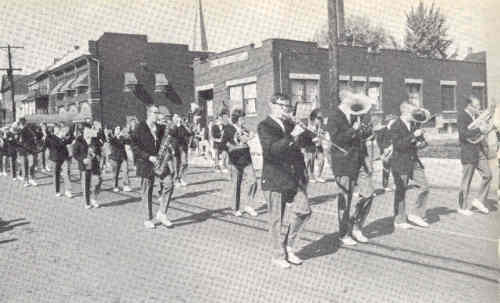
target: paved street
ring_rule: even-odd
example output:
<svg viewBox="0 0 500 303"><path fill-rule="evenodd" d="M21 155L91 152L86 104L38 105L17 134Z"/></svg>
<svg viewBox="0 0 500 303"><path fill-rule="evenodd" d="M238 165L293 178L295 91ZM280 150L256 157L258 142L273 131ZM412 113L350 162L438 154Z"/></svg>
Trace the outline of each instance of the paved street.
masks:
<svg viewBox="0 0 500 303"><path fill-rule="evenodd" d="M476 214L471 217L459 216L455 210L460 167L453 161L424 159L432 188L427 218L432 227L424 230L393 231L391 219L393 194L389 193L376 199L364 233L370 238L370 243L347 248L338 246L336 210L329 187L333 183L311 184L311 201L314 213L301 238L299 255L307 260L303 265L281 270L270 264L266 214L263 208L260 216L235 218L229 214L231 204L231 183L221 175L199 165L190 169L187 181L192 184L185 188L176 189L168 216L177 225L170 229L159 227L152 231L143 228L145 210L138 193L113 193L109 175L105 176L104 191L101 196L102 208L90 211L84 209L79 184L74 184L75 199L55 198L50 176L43 174L38 187L23 188L22 183L0 176L0 218L7 223L0 226L0 302L299 302L498 302L500 271L497 255L498 241L500 234L500 214L495 196L491 195L488 205L492 211L489 215ZM139 179L132 179L137 187Z"/></svg>

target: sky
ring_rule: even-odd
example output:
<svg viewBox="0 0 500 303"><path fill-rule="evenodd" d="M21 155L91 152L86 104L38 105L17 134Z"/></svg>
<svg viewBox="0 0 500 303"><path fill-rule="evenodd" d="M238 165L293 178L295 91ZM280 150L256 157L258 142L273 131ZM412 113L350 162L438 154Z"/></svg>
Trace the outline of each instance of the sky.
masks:
<svg viewBox="0 0 500 303"><path fill-rule="evenodd" d="M146 34L150 42L167 42L193 45L197 0L88 0L84 1L76 0L1 0L0 5L0 47L8 44L24 46L24 50L15 50L14 55L14 66L23 69L23 74L42 69L53 62L54 57L60 57L77 45L84 47L88 45L88 40L97 40L103 32L116 32ZM311 40L317 30L327 22L327 0L203 0L203 5L209 50L217 52L261 41L270 38L283 38L299 40ZM447 18L449 29L448 34L455 42L452 48L459 47L459 59L464 57L469 47L476 51L488 50L489 57L495 58L495 70L500 70L500 57L491 53L500 54L498 41L500 0L433 0ZM413 6L417 6L420 0L344 0L346 15L368 16L373 24L383 26L402 43L404 38L406 19L405 14ZM0 67L7 67L6 53L0 51ZM424 0L429 6L433 1Z"/></svg>

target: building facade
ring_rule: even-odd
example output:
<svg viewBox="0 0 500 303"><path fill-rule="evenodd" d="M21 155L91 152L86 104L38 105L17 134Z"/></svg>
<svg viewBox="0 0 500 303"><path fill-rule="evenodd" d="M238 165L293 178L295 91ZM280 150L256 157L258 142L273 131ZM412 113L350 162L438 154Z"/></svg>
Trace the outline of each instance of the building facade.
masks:
<svg viewBox="0 0 500 303"><path fill-rule="evenodd" d="M269 110L267 102L276 91L288 94L293 101L298 103L298 115L305 117L311 109L318 106L327 112L335 106L337 101L329 99L328 76L328 49L318 47L316 43L278 39L270 39L262 42L260 46L251 45L212 55L204 60L195 60L194 66L195 96L206 119L210 120L222 107L242 107L247 114L250 127L255 127L259 121L263 119ZM366 48L339 46L339 89L349 88L356 93L367 94L377 101L372 113L379 118L389 114L398 114L400 102L408 100L438 114L437 126L445 131L452 130L456 122L456 114L464 105L464 97L472 94L477 95L486 107L486 63L481 60L444 60L419 58L406 51L385 49L375 52L370 51Z"/></svg>
<svg viewBox="0 0 500 303"><path fill-rule="evenodd" d="M115 33L105 33L96 41L89 41L86 48L76 48L37 74L35 80L29 86L28 99L24 102L29 114L73 112L99 121L108 126L124 125L129 117L144 119L146 115L146 105L151 104L166 106L173 113L186 114L189 109L189 103L194 101L194 75L192 67L193 58L207 54L205 52L190 52L187 45L148 42L147 36Z"/></svg>
<svg viewBox="0 0 500 303"><path fill-rule="evenodd" d="M24 103L28 96L29 90L29 83L33 82L34 79L37 73L35 73L28 75L14 75L14 86L15 92L14 97L16 109L16 118L23 117L26 113ZM9 124L13 122L12 103L12 90L10 82L5 74L1 79L0 92L1 97L0 108L0 125Z"/></svg>

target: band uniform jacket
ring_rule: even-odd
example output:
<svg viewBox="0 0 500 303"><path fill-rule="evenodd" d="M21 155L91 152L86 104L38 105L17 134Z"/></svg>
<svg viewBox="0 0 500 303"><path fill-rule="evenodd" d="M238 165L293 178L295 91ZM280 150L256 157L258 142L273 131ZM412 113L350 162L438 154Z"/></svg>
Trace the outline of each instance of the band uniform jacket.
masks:
<svg viewBox="0 0 500 303"><path fill-rule="evenodd" d="M337 148L333 146L331 148L331 164L333 172L335 176L347 176L353 179L358 177L364 159L362 159L363 155L362 151L361 136L360 132L354 129L344 113L337 107L333 111L328 119L327 130L329 132L331 141L348 152L345 154Z"/></svg>
<svg viewBox="0 0 500 303"><path fill-rule="evenodd" d="M6 153L9 157L13 157L16 156L17 150L17 146L18 144L16 136L17 135L10 131L8 132L7 133L4 142L4 148Z"/></svg>
<svg viewBox="0 0 500 303"><path fill-rule="evenodd" d="M464 164L477 164L479 160L479 153L484 151L484 147L481 143L473 144L467 141L467 139L470 139L476 136L480 133L480 129L469 130L468 127L473 120L471 116L464 110L459 113L457 121L457 125L459 136L460 151L461 163Z"/></svg>
<svg viewBox="0 0 500 303"><path fill-rule="evenodd" d="M45 142L45 146L49 151L49 160L60 163L63 162L69 158L69 153L67 148L67 144L71 143L71 139L62 139L52 134L47 134Z"/></svg>
<svg viewBox="0 0 500 303"><path fill-rule="evenodd" d="M407 175L412 176L414 167L416 162L422 169L423 167L417 153L417 147L415 143L416 138L413 134L413 128L410 123L410 131L399 117L390 127L389 132L390 139L393 145L393 151L390 163L393 172L403 175Z"/></svg>
<svg viewBox="0 0 500 303"><path fill-rule="evenodd" d="M290 160L293 152L293 146L292 148L293 139L291 135L286 133L278 123L274 121L271 117L268 117L258 124L258 134L262 148L263 154L263 165L261 181L262 190L266 191L283 192L291 190L296 190L297 186L297 179L295 175L293 166Z"/></svg>
<svg viewBox="0 0 500 303"><path fill-rule="evenodd" d="M111 151L109 158L114 161L119 162L123 161L127 159L127 153L126 155L125 145L126 139L122 136L112 136L109 140L110 147Z"/></svg>
<svg viewBox="0 0 500 303"><path fill-rule="evenodd" d="M137 175L143 178L152 178L154 175L154 164L148 160L150 156L158 156L158 154L162 139L165 134L165 127L161 125L156 125L156 134L157 139L156 142L148 126L145 121L141 121L137 126L135 130L135 134L133 135L132 148L136 158Z"/></svg>
<svg viewBox="0 0 500 303"><path fill-rule="evenodd" d="M38 148L36 142L36 135L34 131L29 127L31 126L26 126L20 131L19 136L19 147L18 151L19 151L21 155L34 154L36 154L36 152Z"/></svg>
<svg viewBox="0 0 500 303"><path fill-rule="evenodd" d="M99 159L97 157L101 157L101 145L97 138L91 138L90 146L83 137L78 137L74 144L73 153L73 157L77 160L79 169L81 171L89 170L94 175L100 175ZM89 149L93 148L95 156L91 160L90 169L87 169L85 164L83 162L84 159L88 158L89 154Z"/></svg>

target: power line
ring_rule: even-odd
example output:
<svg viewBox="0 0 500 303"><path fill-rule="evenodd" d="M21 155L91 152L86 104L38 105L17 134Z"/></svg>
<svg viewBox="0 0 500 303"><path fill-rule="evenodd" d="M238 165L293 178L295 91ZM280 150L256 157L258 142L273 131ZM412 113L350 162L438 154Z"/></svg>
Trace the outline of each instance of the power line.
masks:
<svg viewBox="0 0 500 303"><path fill-rule="evenodd" d="M11 49L22 49L25 47L19 46L14 46L8 45L5 47L0 47L0 49L7 49L8 57L8 61L9 67L7 68L0 68L0 70L4 70L7 71L7 75L9 79L11 92L12 112L13 121L16 121L16 115L15 94L15 87L14 82L13 71L20 71L23 69L19 68L13 68L12 65L12 56Z"/></svg>

